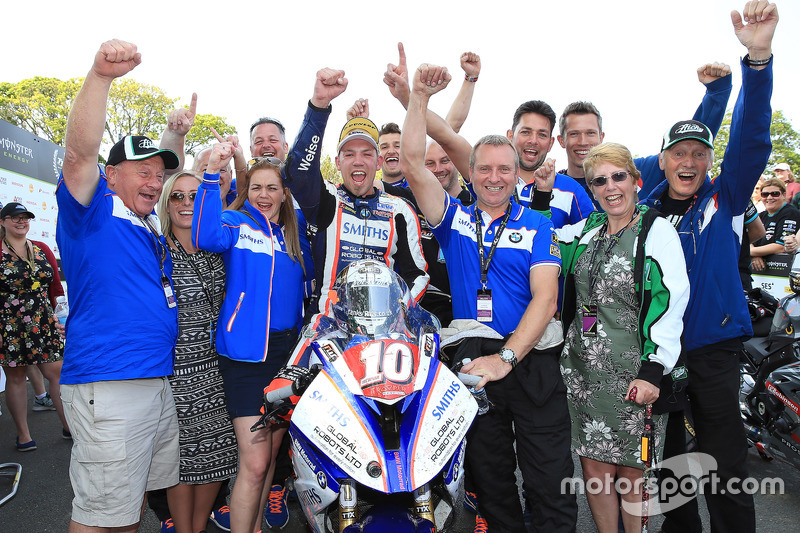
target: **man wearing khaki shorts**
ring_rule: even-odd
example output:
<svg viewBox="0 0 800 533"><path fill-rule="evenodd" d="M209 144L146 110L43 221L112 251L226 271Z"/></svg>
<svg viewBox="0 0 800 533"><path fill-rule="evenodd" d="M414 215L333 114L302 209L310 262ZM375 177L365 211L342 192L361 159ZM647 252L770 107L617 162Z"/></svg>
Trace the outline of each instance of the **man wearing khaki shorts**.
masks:
<svg viewBox="0 0 800 533"><path fill-rule="evenodd" d="M128 73L142 60L133 44L113 40L102 44L74 104L67 123L65 159L56 194L59 210L56 236L69 289L71 313L67 321L61 395L74 442L69 473L74 494L71 533L101 531L132 532L138 529L145 492L178 484L179 453L175 408L167 376L171 374L174 345L177 335L177 311L171 285L172 264L154 207L160 195L165 170L178 167L178 157L170 150L161 150L146 136L126 136L111 148L104 173L97 167L98 153L104 131L108 93L112 80Z"/></svg>

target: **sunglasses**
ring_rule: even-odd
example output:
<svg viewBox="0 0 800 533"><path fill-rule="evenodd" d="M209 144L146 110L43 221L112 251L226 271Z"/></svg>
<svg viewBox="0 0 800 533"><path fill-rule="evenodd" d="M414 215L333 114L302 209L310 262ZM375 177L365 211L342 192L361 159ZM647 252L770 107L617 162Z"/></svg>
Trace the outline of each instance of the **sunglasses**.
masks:
<svg viewBox="0 0 800 533"><path fill-rule="evenodd" d="M248 170L260 162L265 161L274 166L281 167L282 161L275 157L256 157L248 161Z"/></svg>
<svg viewBox="0 0 800 533"><path fill-rule="evenodd" d="M761 193L761 197L763 198L767 198L771 196L775 198L776 198L784 194L780 191L762 191Z"/></svg>
<svg viewBox="0 0 800 533"><path fill-rule="evenodd" d="M169 195L170 202L175 203L183 203L188 193L179 192L174 192ZM193 202L197 196L197 192L190 192L188 194L189 200Z"/></svg>
<svg viewBox="0 0 800 533"><path fill-rule="evenodd" d="M610 174L610 177L614 182L619 183L623 182L628 179L629 173L626 171L621 171ZM596 187L600 187L605 186L609 178L605 176L598 176L589 181L590 185Z"/></svg>

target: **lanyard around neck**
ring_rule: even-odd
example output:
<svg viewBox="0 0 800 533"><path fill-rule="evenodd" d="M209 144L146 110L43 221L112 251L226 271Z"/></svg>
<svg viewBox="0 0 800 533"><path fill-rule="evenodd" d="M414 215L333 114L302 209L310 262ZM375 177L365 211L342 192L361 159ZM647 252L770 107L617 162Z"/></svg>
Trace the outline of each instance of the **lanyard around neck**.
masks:
<svg viewBox="0 0 800 533"><path fill-rule="evenodd" d="M511 214L512 206L510 201L506 212L497 230L489 251L488 256L485 253L483 244L482 215L476 205L475 210L477 244L481 270L481 281L483 290L487 288L488 276L489 267L502 233L506 226Z"/></svg>

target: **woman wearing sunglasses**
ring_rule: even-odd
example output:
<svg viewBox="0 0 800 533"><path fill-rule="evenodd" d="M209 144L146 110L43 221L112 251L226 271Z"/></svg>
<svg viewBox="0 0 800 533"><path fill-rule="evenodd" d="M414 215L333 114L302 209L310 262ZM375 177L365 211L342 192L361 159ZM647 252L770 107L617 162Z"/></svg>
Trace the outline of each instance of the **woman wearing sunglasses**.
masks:
<svg viewBox="0 0 800 533"><path fill-rule="evenodd" d="M252 159L239 195L227 210L223 211L218 182L220 169L227 165L233 155L233 146L228 142L215 145L195 201L192 234L193 242L200 248L222 254L227 274L225 296L217 326L216 343L225 390L227 407L233 422L239 448L239 468L230 503L232 531L236 533L251 533L260 529L261 510L265 507L276 457L285 429L266 428L251 432L251 428L260 418L264 389L287 361L297 338L302 319L303 288L305 274L313 278L313 269L304 257L311 257L304 224L298 221L289 189L282 184L280 160L270 157Z"/></svg>
<svg viewBox="0 0 800 533"><path fill-rule="evenodd" d="M766 209L759 214L766 232L765 236L750 245L751 265L753 271L761 271L765 269L764 256L780 253L784 253L785 238L791 235L795 235L800 227L800 211L787 202L785 182L778 178L771 178L761 183L761 199Z"/></svg>
<svg viewBox="0 0 800 533"><path fill-rule="evenodd" d="M166 491L176 533L204 531L215 499L223 481L236 474L237 451L232 424L224 405L224 393L213 336L222 302L225 285L225 271L222 258L219 254L197 249L193 244L191 236L194 202L201 179L193 172L184 171L171 176L164 185L158 208L162 232L166 236L173 264L173 283L178 310L179 333L175 349L174 374L170 377L179 423L180 461L180 483Z"/></svg>
<svg viewBox="0 0 800 533"><path fill-rule="evenodd" d="M580 457L585 480L601 490L586 493L599 532L616 532L620 507L613 480L619 479L622 498L640 510L642 469L639 447L643 428L644 407L659 398L659 386L663 376L672 370L681 349L682 316L688 301L689 285L679 236L669 222L638 205L636 184L640 176L626 147L606 142L591 149L583 164L589 189L604 212L595 212L579 223L556 230L560 242L565 280L562 314L565 330L565 347L561 358L563 377L568 390L573 446ZM640 531L640 517L626 512L623 505L623 520L626 532ZM656 448L662 448L665 419L658 415L654 434ZM627 399L634 386L637 390L635 402ZM640 236L644 237L643 248L637 259ZM643 277L641 282L635 283L636 268Z"/></svg>

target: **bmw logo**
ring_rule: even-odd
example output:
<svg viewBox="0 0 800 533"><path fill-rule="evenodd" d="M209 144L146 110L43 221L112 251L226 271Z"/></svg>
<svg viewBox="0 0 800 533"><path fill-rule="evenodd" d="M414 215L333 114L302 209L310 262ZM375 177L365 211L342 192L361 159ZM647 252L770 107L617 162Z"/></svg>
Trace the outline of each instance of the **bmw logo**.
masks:
<svg viewBox="0 0 800 533"><path fill-rule="evenodd" d="M321 489L326 489L327 485L327 479L325 473L321 471L320 470L317 474L317 480L319 485Z"/></svg>
<svg viewBox="0 0 800 533"><path fill-rule="evenodd" d="M509 240L513 243L519 243L522 239L522 234L518 232L512 232L509 236Z"/></svg>

